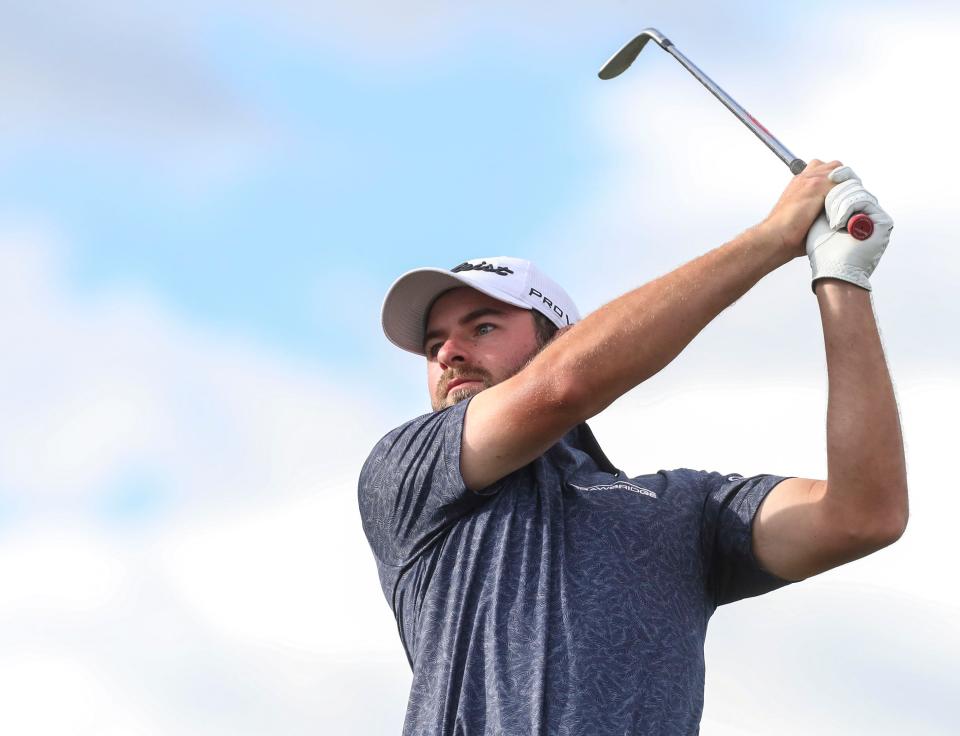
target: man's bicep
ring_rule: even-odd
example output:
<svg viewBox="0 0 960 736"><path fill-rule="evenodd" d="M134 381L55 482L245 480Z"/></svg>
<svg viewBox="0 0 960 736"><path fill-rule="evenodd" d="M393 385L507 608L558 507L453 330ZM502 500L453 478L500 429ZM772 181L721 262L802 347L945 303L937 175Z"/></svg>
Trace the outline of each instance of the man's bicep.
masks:
<svg viewBox="0 0 960 736"><path fill-rule="evenodd" d="M758 561L766 570L785 579L797 581L815 575L851 561L867 554L854 536L850 534L837 513L832 513L827 498L827 481L804 478L788 478L772 489L760 507L753 528L754 553Z"/></svg>
<svg viewBox="0 0 960 736"><path fill-rule="evenodd" d="M481 392L471 399L466 413L461 447L460 468L466 486L473 491L481 491L510 473L528 464L541 455L583 419L576 413L574 403L564 389L562 381L544 377L529 367L505 381Z"/></svg>

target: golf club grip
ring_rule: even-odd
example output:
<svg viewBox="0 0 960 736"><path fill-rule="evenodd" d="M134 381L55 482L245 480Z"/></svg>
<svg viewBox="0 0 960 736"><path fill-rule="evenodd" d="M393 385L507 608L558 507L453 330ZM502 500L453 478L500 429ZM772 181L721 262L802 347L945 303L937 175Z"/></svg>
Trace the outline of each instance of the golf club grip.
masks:
<svg viewBox="0 0 960 736"><path fill-rule="evenodd" d="M853 215L848 221L846 229L851 236L858 240L865 240L872 236L874 229L874 224L868 215L861 213Z"/></svg>
<svg viewBox="0 0 960 736"><path fill-rule="evenodd" d="M874 229L873 221L866 214L860 213L852 216L848 220L846 228L848 232L854 239L862 241L867 239L872 236ZM793 174L797 175L805 169L806 163L801 159L795 158L788 162L785 161Z"/></svg>

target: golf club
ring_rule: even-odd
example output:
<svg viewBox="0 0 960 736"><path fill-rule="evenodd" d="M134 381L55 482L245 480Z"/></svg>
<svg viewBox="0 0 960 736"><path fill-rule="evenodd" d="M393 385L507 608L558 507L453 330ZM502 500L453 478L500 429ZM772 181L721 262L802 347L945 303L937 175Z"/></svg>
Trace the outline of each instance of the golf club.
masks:
<svg viewBox="0 0 960 736"><path fill-rule="evenodd" d="M624 46L605 63L599 72L599 77L604 80L609 80L621 74L631 65L649 40L653 40L662 48L669 53L696 78L783 161L794 175L799 174L806 166L805 162L795 156L760 123L679 51L671 41L655 28L647 28ZM856 240L865 240L873 234L874 226L868 215L861 213L852 216L847 222L847 230Z"/></svg>

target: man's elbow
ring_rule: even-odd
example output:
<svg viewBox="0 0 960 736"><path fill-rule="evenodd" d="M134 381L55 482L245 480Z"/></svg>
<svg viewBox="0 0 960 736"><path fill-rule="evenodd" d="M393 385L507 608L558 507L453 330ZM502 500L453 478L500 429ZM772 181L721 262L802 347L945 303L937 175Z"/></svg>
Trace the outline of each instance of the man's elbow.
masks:
<svg viewBox="0 0 960 736"><path fill-rule="evenodd" d="M897 501L880 504L861 516L853 525L850 535L857 539L866 555L891 545L900 539L905 532L909 517L906 488L888 495Z"/></svg>
<svg viewBox="0 0 960 736"><path fill-rule="evenodd" d="M879 541L883 547L888 546L899 540L905 532L907 527L909 516L909 511L905 500L903 507L894 514L892 514L890 519L880 528Z"/></svg>
<svg viewBox="0 0 960 736"><path fill-rule="evenodd" d="M901 538L905 532L909 516L906 487L889 487L882 490L875 488L868 492L858 489L856 504L849 503L849 494L837 493L837 488L829 489L829 483L823 499L823 529L830 529L829 537L833 541L827 545L834 548L843 556L853 559L868 555L892 544Z"/></svg>
<svg viewBox="0 0 960 736"><path fill-rule="evenodd" d="M886 524L883 530L885 546L894 543L902 537L906 530L909 518L908 490L905 478L902 483L898 484L889 496L895 500L891 503Z"/></svg>

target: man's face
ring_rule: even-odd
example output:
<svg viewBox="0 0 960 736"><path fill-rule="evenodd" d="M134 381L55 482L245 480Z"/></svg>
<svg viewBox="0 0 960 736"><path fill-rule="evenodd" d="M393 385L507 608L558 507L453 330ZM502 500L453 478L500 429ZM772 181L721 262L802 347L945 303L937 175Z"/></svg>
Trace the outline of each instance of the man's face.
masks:
<svg viewBox="0 0 960 736"><path fill-rule="evenodd" d="M468 287L462 287L446 292L435 301L428 316L424 349L427 355L428 383L433 410L438 411L453 405L505 380L519 371L539 350L534 323L530 310L514 307Z"/></svg>

